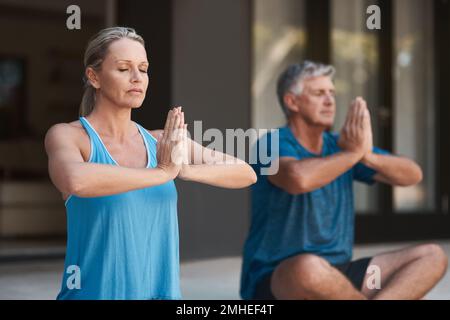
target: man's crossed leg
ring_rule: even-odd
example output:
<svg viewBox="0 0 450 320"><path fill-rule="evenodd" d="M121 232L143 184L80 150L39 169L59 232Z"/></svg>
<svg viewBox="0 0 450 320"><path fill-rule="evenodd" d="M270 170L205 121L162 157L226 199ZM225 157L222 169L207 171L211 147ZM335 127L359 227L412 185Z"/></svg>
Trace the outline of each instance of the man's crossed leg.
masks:
<svg viewBox="0 0 450 320"><path fill-rule="evenodd" d="M381 277L380 281L381 285L379 289L375 288L371 289L367 284L370 274L366 274L361 288L355 288L348 278L336 268L329 264L324 258L311 254L303 254L291 257L280 263L272 274L270 281L271 291L275 298L280 299L421 299L433 288L444 275L447 269L447 256L439 246L434 244L423 244L377 255L372 258L369 265L374 265L379 268Z"/></svg>

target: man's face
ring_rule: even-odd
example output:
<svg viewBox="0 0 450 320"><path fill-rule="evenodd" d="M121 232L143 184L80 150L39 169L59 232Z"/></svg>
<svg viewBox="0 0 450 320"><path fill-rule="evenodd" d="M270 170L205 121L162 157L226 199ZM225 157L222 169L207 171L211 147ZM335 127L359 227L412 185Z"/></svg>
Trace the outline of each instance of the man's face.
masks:
<svg viewBox="0 0 450 320"><path fill-rule="evenodd" d="M331 127L334 121L336 108L335 101L335 88L330 76L320 76L318 77L308 78L303 81L303 90L301 94L293 99L295 112L299 114L308 124L316 126Z"/></svg>

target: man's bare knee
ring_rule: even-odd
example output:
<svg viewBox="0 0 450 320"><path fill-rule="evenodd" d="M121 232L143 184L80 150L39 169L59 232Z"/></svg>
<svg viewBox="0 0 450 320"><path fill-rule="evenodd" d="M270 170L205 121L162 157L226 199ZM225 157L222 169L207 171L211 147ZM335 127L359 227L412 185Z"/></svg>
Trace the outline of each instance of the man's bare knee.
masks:
<svg viewBox="0 0 450 320"><path fill-rule="evenodd" d="M295 269L297 273L297 277L305 288L314 288L321 284L329 275L330 270L330 266L328 262L322 258L315 255L310 254L306 254L296 259L295 263Z"/></svg>
<svg viewBox="0 0 450 320"><path fill-rule="evenodd" d="M321 289L325 282L329 277L330 269L331 267L327 261L315 255L309 254L303 254L288 259L282 262L275 270L272 277L271 285L274 295L280 297L295 296L303 298L309 298L309 294Z"/></svg>
<svg viewBox="0 0 450 320"><path fill-rule="evenodd" d="M438 245L433 243L425 244L418 245L412 248L412 255L411 260L422 259L429 261L433 268L429 268L426 272L431 273L437 277L435 278L441 278L446 273L448 265L448 258L445 252L442 247Z"/></svg>
<svg viewBox="0 0 450 320"><path fill-rule="evenodd" d="M442 247L436 244L425 244L427 245L423 245L426 256L427 257L432 260L437 272L438 273L442 276L444 275L447 269L448 265L448 258L445 252L442 248Z"/></svg>

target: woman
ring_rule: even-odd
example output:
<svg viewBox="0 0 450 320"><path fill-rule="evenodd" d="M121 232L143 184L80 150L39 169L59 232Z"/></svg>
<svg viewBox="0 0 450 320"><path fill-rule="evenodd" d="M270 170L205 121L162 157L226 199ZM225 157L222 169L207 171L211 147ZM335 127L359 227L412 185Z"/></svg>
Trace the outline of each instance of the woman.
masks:
<svg viewBox="0 0 450 320"><path fill-rule="evenodd" d="M173 180L177 177L226 188L243 188L255 182L256 176L252 169L244 162L218 152L214 153L186 137L186 127L181 106L170 110L163 130L148 131L131 120L131 110L141 106L148 86L148 63L143 39L130 28L115 27L102 30L92 38L87 47L84 59L87 86L81 104L79 121L54 125L47 133L45 143L48 156L50 177L66 201L68 235L65 265L61 289L57 299L180 299L177 209L177 194ZM201 159L194 164L192 159Z"/></svg>

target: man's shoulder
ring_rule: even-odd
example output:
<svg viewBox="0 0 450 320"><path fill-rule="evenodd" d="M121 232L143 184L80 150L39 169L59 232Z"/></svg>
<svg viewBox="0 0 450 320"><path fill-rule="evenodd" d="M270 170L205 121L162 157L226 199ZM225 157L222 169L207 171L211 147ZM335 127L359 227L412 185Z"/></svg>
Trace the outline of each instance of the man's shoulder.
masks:
<svg viewBox="0 0 450 320"><path fill-rule="evenodd" d="M277 138L281 141L282 140L288 140L290 137L290 131L289 127L285 126L281 126L273 129L268 129L266 130L268 131L261 135L259 140L270 139Z"/></svg>
<svg viewBox="0 0 450 320"><path fill-rule="evenodd" d="M261 135L260 133L257 143L258 147L264 150L272 151L275 148L279 148L283 146L290 145L295 145L295 141L293 141L292 136L289 130L291 130L286 126L276 128L272 129L269 129Z"/></svg>

